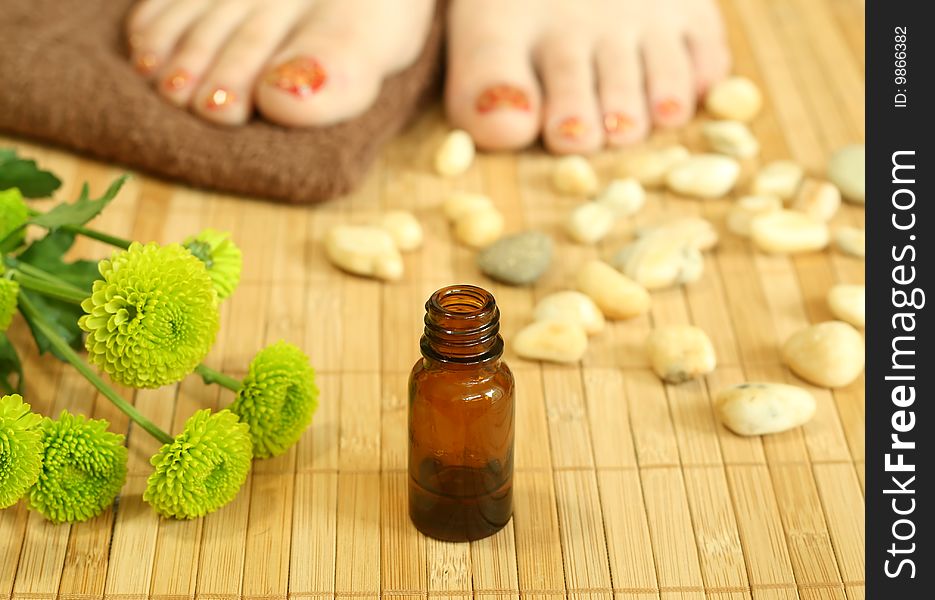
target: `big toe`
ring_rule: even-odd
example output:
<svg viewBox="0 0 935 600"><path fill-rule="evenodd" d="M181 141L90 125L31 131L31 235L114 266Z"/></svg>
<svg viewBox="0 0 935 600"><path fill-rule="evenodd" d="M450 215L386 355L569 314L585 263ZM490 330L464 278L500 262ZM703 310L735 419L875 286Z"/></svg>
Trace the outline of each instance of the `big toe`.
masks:
<svg viewBox="0 0 935 600"><path fill-rule="evenodd" d="M445 104L449 120L456 126L469 132L479 147L490 150L508 150L524 148L536 140L541 122L541 98L527 49L513 44L497 43L492 45L478 46L464 52L452 51L445 93Z"/></svg>

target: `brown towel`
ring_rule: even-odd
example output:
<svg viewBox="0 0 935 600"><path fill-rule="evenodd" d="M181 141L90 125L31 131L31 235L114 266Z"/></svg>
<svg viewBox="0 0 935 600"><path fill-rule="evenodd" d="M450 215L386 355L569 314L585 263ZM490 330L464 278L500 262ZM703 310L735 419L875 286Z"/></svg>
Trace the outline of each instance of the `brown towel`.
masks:
<svg viewBox="0 0 935 600"><path fill-rule="evenodd" d="M353 121L319 129L287 129L255 119L244 127L228 128L208 123L163 101L131 67L125 50L124 19L134 0L3 0L0 15L0 130L54 143L156 174L216 190L301 203L320 201L349 191L360 179L382 145L405 125L436 91L440 70L443 22L441 6L437 11L426 46L414 65L386 81L375 105Z"/></svg>

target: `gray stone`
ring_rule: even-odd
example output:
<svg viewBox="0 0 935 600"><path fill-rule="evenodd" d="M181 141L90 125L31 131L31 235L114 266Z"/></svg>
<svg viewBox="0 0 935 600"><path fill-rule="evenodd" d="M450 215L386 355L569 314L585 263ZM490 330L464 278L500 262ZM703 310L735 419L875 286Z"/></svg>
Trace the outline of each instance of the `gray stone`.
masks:
<svg viewBox="0 0 935 600"><path fill-rule="evenodd" d="M495 280L514 285L525 285L535 282L547 269L551 263L554 245L552 239L546 234L534 230L502 238L480 252L477 259L478 266L483 273Z"/></svg>

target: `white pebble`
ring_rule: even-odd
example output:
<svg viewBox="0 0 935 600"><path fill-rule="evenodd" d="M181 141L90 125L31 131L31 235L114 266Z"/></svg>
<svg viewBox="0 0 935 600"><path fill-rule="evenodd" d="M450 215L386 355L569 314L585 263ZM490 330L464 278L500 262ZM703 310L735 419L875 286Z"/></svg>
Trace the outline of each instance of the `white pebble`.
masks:
<svg viewBox="0 0 935 600"><path fill-rule="evenodd" d="M382 228L365 226L339 225L330 230L325 239L326 255L335 265L351 273L388 280L399 280L403 274L403 261L395 242L390 234Z"/></svg>
<svg viewBox="0 0 935 600"><path fill-rule="evenodd" d="M700 250L707 250L713 248L718 243L718 233L714 226L704 218L691 216L685 217L667 217L636 228L635 235L640 238L651 236L664 236L677 239Z"/></svg>
<svg viewBox="0 0 935 600"><path fill-rule="evenodd" d="M531 323L517 333L513 340L513 349L519 356L527 359L563 363L574 363L579 361L583 356L587 348L587 335L584 329L578 325L567 321L549 320L544 320Z"/></svg>
<svg viewBox="0 0 935 600"><path fill-rule="evenodd" d="M832 183L811 179L806 179L799 189L790 207L815 219L827 222L836 214L841 204L841 196L839 190Z"/></svg>
<svg viewBox="0 0 935 600"><path fill-rule="evenodd" d="M734 186L740 173L740 166L737 161L729 157L715 154L699 154L691 157L679 163L668 172L666 179L669 189L679 194L703 198L718 198L727 194Z"/></svg>
<svg viewBox="0 0 935 600"><path fill-rule="evenodd" d="M472 164L475 154L475 146L470 134L462 130L454 130L448 133L435 155L435 167L437 172L444 176L454 176L464 173Z"/></svg>
<svg viewBox="0 0 935 600"><path fill-rule="evenodd" d="M382 214L377 224L392 236L399 250L404 251L411 251L419 248L422 244L424 236L422 226L414 215L408 211L396 210Z"/></svg>
<svg viewBox="0 0 935 600"><path fill-rule="evenodd" d="M600 309L588 295L571 289L550 294L542 298L536 305L533 312L533 318L537 321L549 320L568 321L581 327L589 334L597 334L605 328L605 318Z"/></svg>
<svg viewBox="0 0 935 600"><path fill-rule="evenodd" d="M598 189L598 178L593 168L588 160L581 156L566 156L557 160L553 172L553 184L558 191L564 194L578 196L590 196L596 193Z"/></svg>
<svg viewBox="0 0 935 600"><path fill-rule="evenodd" d="M708 112L719 118L747 122L753 119L760 111L763 101L762 95L758 87L750 79L735 76L724 80L713 86L708 92L705 99L705 106Z"/></svg>
<svg viewBox="0 0 935 600"><path fill-rule="evenodd" d="M628 277L648 290L654 290L697 281L702 275L704 262L700 251L690 243L677 237L662 235L653 235L640 238L625 247L613 257L612 264Z"/></svg>
<svg viewBox="0 0 935 600"><path fill-rule="evenodd" d="M765 252L778 254L816 251L825 248L829 242L830 235L827 224L799 212L787 210L780 210L755 217L752 221L750 227L751 237L756 246Z"/></svg>
<svg viewBox="0 0 935 600"><path fill-rule="evenodd" d="M716 357L714 348L708 335L700 328L688 325L672 325L655 328L647 337L646 348L652 368L660 378L670 383L676 384L691 380L713 371L716 365Z"/></svg>
<svg viewBox="0 0 935 600"><path fill-rule="evenodd" d="M595 201L595 202L613 210L617 218L628 217L638 212L643 206L645 202L645 191L640 183L634 177L624 179L615 179L609 184Z"/></svg>
<svg viewBox="0 0 935 600"><path fill-rule="evenodd" d="M753 179L751 185L751 194L758 195L776 196L786 201L793 198L804 176L804 169L795 162L782 160L772 162L760 169Z"/></svg>
<svg viewBox="0 0 935 600"><path fill-rule="evenodd" d="M760 146L758 141L743 122L726 120L708 122L703 125L702 132L710 148L716 152L741 159L753 157L759 153Z"/></svg>
<svg viewBox="0 0 935 600"><path fill-rule="evenodd" d="M856 284L837 284L829 291L827 299L829 307L834 316L843 321L847 322L856 327L863 328L865 324L865 286Z"/></svg>
<svg viewBox="0 0 935 600"><path fill-rule="evenodd" d="M626 154L622 157L618 167L620 174L624 177L635 178L641 185L649 187L660 187L665 183L666 175L675 165L689 158L690 154L686 148L678 145L658 149L636 150Z"/></svg>
<svg viewBox="0 0 935 600"><path fill-rule="evenodd" d="M726 221L727 227L731 232L744 237L749 237L752 220L760 215L782 210L783 204L781 199L777 196L759 195L747 195L738 199L728 211Z"/></svg>
<svg viewBox="0 0 935 600"><path fill-rule="evenodd" d="M865 230L851 226L841 226L836 229L834 233L834 240L837 247L843 252L850 255L861 258L865 258Z"/></svg>
<svg viewBox="0 0 935 600"><path fill-rule="evenodd" d="M444 214L449 221L456 222L463 216L470 213L495 208L491 199L487 196L479 193L463 192L454 192L445 199L442 208Z"/></svg>
<svg viewBox="0 0 935 600"><path fill-rule="evenodd" d="M863 337L853 326L842 321L828 321L807 327L795 333L784 343L781 351L783 360L796 375L818 386L833 388L845 386L857 379L864 367L865 358Z"/></svg>
<svg viewBox="0 0 935 600"><path fill-rule="evenodd" d="M459 218L455 224L455 237L462 243L473 248L483 248L498 240L502 236L504 229L504 218L500 212L495 209L484 209L467 213Z"/></svg>
<svg viewBox="0 0 935 600"><path fill-rule="evenodd" d="M811 419L816 411L817 406L814 396L806 390L796 386L777 383L745 383L722 390L716 395L714 403L719 420L734 433L747 436L761 435L781 432L803 425Z"/></svg>
<svg viewBox="0 0 935 600"><path fill-rule="evenodd" d="M651 303L650 295L644 288L609 265L598 260L593 260L586 263L578 272L576 286L578 290L588 295L597 305L608 319L625 319L635 317L648 311Z"/></svg>
<svg viewBox="0 0 935 600"><path fill-rule="evenodd" d="M602 204L594 202L588 202L578 206L571 214L566 224L566 229L573 240L582 244L592 244L596 243L606 236L613 226L615 219L615 213L609 208Z"/></svg>
<svg viewBox="0 0 935 600"><path fill-rule="evenodd" d="M843 195L848 201L861 204L865 204L865 148L863 144L857 144L843 147L830 158L828 169L828 177L840 190Z"/></svg>

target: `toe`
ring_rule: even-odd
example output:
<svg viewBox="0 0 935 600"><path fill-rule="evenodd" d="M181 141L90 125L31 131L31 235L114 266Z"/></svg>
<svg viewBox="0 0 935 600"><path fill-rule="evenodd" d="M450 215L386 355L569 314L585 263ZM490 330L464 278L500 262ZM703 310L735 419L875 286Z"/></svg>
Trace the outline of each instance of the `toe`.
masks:
<svg viewBox="0 0 935 600"><path fill-rule="evenodd" d="M267 65L255 88L257 107L268 120L287 126L320 126L329 125L355 117L371 106L377 97L384 77L409 65L421 50L432 14L433 4L427 1L412 4L409 11L402 13L395 2L367 3L331 0L317 2L311 18L302 23Z"/></svg>
<svg viewBox="0 0 935 600"><path fill-rule="evenodd" d="M644 66L646 73L646 84L651 116L655 124L664 127L682 126L693 116L697 98L691 62L683 40L671 30L657 32L648 31L643 43Z"/></svg>
<svg viewBox="0 0 935 600"><path fill-rule="evenodd" d="M531 28L518 3L501 3L496 0L471 0L467 2L454 2L449 10L448 49L448 62L445 85L445 102L447 117L452 124L469 132L478 146L488 150L515 150L527 146L537 139L541 125L541 94L531 61ZM498 20L489 18L490 14L499 14Z"/></svg>
<svg viewBox="0 0 935 600"><path fill-rule="evenodd" d="M712 86L727 77L730 71L731 62L730 53L726 42L722 35L709 31L690 32L688 36L688 43L695 74L696 91L699 96L703 96Z"/></svg>
<svg viewBox="0 0 935 600"><path fill-rule="evenodd" d="M606 41L597 48L596 61L601 113L607 144L611 146L620 146L630 144L644 139L648 132L649 126L640 54L637 43L616 39Z"/></svg>
<svg viewBox="0 0 935 600"><path fill-rule="evenodd" d="M139 41L138 36L145 27L169 4L170 0L141 0L135 3L128 16L126 25L130 48L137 46Z"/></svg>
<svg viewBox="0 0 935 600"><path fill-rule="evenodd" d="M269 58L287 35L296 19L302 18L303 7L297 3L285 2L273 6L265 5L250 14L224 44L211 67L206 73L192 96L191 109L208 120L223 124L242 124L251 116L253 108L253 87Z"/></svg>
<svg viewBox="0 0 935 600"><path fill-rule="evenodd" d="M182 107L189 104L196 89L228 40L250 13L249 4L233 2L216 5L202 16L191 28L181 41L171 57L160 70L156 80L158 92L172 103Z"/></svg>
<svg viewBox="0 0 935 600"><path fill-rule="evenodd" d="M189 28L209 7L203 0L194 0L189 2L176 2L168 3L159 10L157 5L146 11L141 8L131 19L131 58L137 71L146 76L151 76L164 65L181 37Z"/></svg>
<svg viewBox="0 0 935 600"><path fill-rule="evenodd" d="M265 117L274 122L287 126L324 126L345 120L362 112L376 100L382 79L382 71L367 56L360 53L358 44L350 40L305 32L300 34L272 59L269 67L257 82L255 93L258 108Z"/></svg>
<svg viewBox="0 0 935 600"><path fill-rule="evenodd" d="M488 150L510 150L522 148L532 143L538 136L541 118L541 102L539 89L532 67L528 48L512 43L491 40L473 48L466 44L449 52L449 71L446 79L445 102L448 119L453 125L469 132L478 146Z"/></svg>
<svg viewBox="0 0 935 600"><path fill-rule="evenodd" d="M554 153L588 153L598 150L604 143L603 123L599 116L590 44L580 39L575 39L571 36L545 36L536 54L536 60L544 86L545 98L543 136L546 147Z"/></svg>

